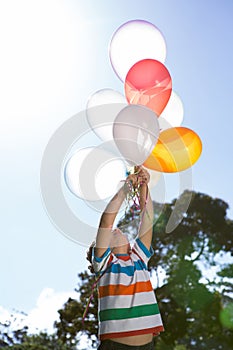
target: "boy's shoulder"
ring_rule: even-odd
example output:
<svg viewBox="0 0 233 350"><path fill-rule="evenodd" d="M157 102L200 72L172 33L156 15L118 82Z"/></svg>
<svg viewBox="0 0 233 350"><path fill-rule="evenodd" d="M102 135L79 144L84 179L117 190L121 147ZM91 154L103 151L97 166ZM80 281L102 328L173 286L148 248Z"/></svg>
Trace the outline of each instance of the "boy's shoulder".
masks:
<svg viewBox="0 0 233 350"><path fill-rule="evenodd" d="M151 245L150 250L146 247L140 239L141 238L137 238L134 243L132 247L132 252L133 252L137 255L146 263L148 262L151 257L152 257L154 253L154 250Z"/></svg>

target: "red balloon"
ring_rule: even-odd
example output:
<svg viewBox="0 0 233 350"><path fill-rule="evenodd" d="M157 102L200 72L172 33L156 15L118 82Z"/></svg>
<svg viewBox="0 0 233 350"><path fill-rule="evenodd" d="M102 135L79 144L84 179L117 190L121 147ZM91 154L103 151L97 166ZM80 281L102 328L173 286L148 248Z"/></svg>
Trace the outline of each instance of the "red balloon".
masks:
<svg viewBox="0 0 233 350"><path fill-rule="evenodd" d="M151 109L159 116L162 112L166 106L170 97L172 89L172 84L171 77L166 67L160 62L156 60L150 59L145 59L138 62L132 66L127 74L125 84L125 93L127 100L130 104L140 104L146 106Z"/></svg>

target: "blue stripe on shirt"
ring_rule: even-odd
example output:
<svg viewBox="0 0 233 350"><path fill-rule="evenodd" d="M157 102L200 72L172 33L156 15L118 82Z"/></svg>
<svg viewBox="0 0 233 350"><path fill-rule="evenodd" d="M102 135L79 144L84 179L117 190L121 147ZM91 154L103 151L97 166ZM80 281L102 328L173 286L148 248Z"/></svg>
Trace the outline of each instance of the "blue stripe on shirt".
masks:
<svg viewBox="0 0 233 350"><path fill-rule="evenodd" d="M94 253L94 246L93 248L93 253L92 253L94 256L95 261L99 263L103 261L102 260L110 253L110 248L107 248L107 249L101 257L96 256Z"/></svg>
<svg viewBox="0 0 233 350"><path fill-rule="evenodd" d="M135 271L136 270L140 271L141 270L147 270L146 264L141 260L137 260L139 261L135 261L133 266L121 266L121 265L116 263L112 264L111 268L106 272L109 273L121 273L125 274L129 276L133 276Z"/></svg>
<svg viewBox="0 0 233 350"><path fill-rule="evenodd" d="M145 245L144 245L140 239L141 238L137 238L136 241L138 245L145 255L149 258L154 254L154 250L153 249L151 245L150 249L149 251Z"/></svg>

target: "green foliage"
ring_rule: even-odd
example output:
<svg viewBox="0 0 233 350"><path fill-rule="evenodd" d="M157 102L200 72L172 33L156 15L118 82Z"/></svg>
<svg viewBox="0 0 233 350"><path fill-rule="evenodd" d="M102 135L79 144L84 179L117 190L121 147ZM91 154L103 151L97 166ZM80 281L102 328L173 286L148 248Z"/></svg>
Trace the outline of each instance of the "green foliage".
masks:
<svg viewBox="0 0 233 350"><path fill-rule="evenodd" d="M5 340L2 339L0 342L0 348L6 349L19 350L74 350L77 348L73 345L68 345L62 342L55 334L49 335L44 332L37 334L33 334L31 335L27 333L27 328L23 328L12 332L11 335L6 336L6 331L0 336L5 336Z"/></svg>
<svg viewBox="0 0 233 350"><path fill-rule="evenodd" d="M79 286L80 297L80 301L75 300L70 298L65 304L63 309L59 310L60 320L57 322L55 322L55 326L58 338L65 342L70 344L84 333L91 339L93 346L95 346L97 341L98 327L97 315L98 305L98 301L97 292L95 288L93 291L92 287L95 281L95 277L87 272L85 271L84 273L80 273L79 276L80 282ZM84 322L82 322L82 317L86 307L88 304L89 297L91 296L92 292L94 292L93 297L89 305L87 317L86 317Z"/></svg>
<svg viewBox="0 0 233 350"><path fill-rule="evenodd" d="M154 202L155 218L153 229L153 246L155 253L150 260L149 269L156 272L158 277L158 268L162 268L166 275L165 279L159 283L155 291L166 330L156 338L155 350L228 350L233 349L233 301L232 297L233 289L233 266L232 262L221 264L215 259L216 254L223 257L233 257L233 221L227 218L228 204L221 200L213 198L205 194L185 191L179 199L180 211L175 219L179 224L172 232L166 233L166 227L176 202L175 200L164 205ZM75 300L70 298L59 312L60 320L55 323L55 334L50 336L44 333L37 335L27 335L27 329L20 330L12 337L7 334L1 334L0 343L0 348L6 348L10 347L14 350L42 350L46 349L67 350L73 350L82 334L86 334L92 342L93 348L97 346L98 321L97 316L98 303L96 289L90 304L85 322L82 324L82 316L89 298L92 293L95 280L94 276L85 271L79 274L79 283L77 290L80 294L80 300ZM138 214L129 210L124 218L119 224L127 227L131 235L135 236L138 223ZM207 269L218 264L218 272L215 278L203 278L203 271L200 267L201 263ZM191 195L192 199L187 212L182 211Z"/></svg>
<svg viewBox="0 0 233 350"><path fill-rule="evenodd" d="M58 312L60 316L60 321L55 323L56 332L59 339L64 343L71 345L75 344L77 336L78 333L81 328L80 311L81 313L80 304L80 303L73 299L69 298L65 305L63 309L58 310Z"/></svg>
<svg viewBox="0 0 233 350"><path fill-rule="evenodd" d="M76 348L77 341L72 343L65 342L56 335L58 334L48 334L45 332L41 332L38 334L30 334L27 326L21 327L19 326L24 318L25 314L21 312L19 314L18 312L14 315L13 313L4 323L0 323L0 348L6 349L19 350L75 350Z"/></svg>
<svg viewBox="0 0 233 350"><path fill-rule="evenodd" d="M214 199L206 195L198 193L193 193L190 205L186 214L184 213L182 223L170 234L166 234L165 226L175 202L169 206L165 206L163 211L154 226L153 243L156 253L150 261L150 269L156 269L158 265L163 267L167 276L166 283L155 291L159 302L160 310L164 320L165 332L156 340L156 350L168 347L175 350L179 344L188 349L222 349L227 350L233 348L232 320L229 311L224 314L224 302L228 305L231 301L229 294L232 290L233 285L229 279L232 275L232 264L225 267L218 265L221 270L218 274L222 278L220 282L212 281L205 284L201 283L202 272L196 262L201 262L207 269L216 263L214 259L216 253L229 254L233 255L233 224L226 216L227 204L219 199ZM222 322L220 315L224 315L227 322ZM189 195L185 191L182 196ZM227 298L224 292L228 293Z"/></svg>
<svg viewBox="0 0 233 350"><path fill-rule="evenodd" d="M64 350L74 350L77 348L76 347L64 344L63 342L54 335L49 335L46 333L44 333L43 332L35 335L27 335L23 340L21 344L16 344L10 347L13 350Z"/></svg>
<svg viewBox="0 0 233 350"><path fill-rule="evenodd" d="M220 318L221 324L225 327L229 329L233 329L233 302L229 303L228 304L228 305L221 310L220 314Z"/></svg>

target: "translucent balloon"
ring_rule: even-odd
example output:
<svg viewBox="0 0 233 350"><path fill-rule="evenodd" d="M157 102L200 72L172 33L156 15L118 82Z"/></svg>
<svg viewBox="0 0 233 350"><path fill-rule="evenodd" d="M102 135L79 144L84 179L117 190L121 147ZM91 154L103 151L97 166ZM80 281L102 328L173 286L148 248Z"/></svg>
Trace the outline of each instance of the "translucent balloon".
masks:
<svg viewBox="0 0 233 350"><path fill-rule="evenodd" d="M177 127L164 130L160 135L157 143L150 155L143 164L147 168L163 172L172 173L182 171L190 167L197 161L201 154L202 150L202 144L200 139L198 135L193 131L187 128L181 127Z"/></svg>
<svg viewBox="0 0 233 350"><path fill-rule="evenodd" d="M115 194L122 179L125 179L126 169L124 162L113 154L100 147L89 147L80 149L73 154L67 162L65 166L65 182L71 192L79 198L91 201L96 201L106 199Z"/></svg>
<svg viewBox="0 0 233 350"><path fill-rule="evenodd" d="M155 59L164 63L166 56L166 44L163 35L157 27L151 23L143 20L132 20L120 26L114 34L111 40L109 50L110 60L113 68L119 78L124 82L128 71L135 63L143 59L150 58Z"/></svg>
<svg viewBox="0 0 233 350"><path fill-rule="evenodd" d="M173 127L178 127L182 124L184 113L183 105L181 100L177 94L173 91L172 92L170 98L165 108L161 114L159 118L159 123L161 131L162 130Z"/></svg>
<svg viewBox="0 0 233 350"><path fill-rule="evenodd" d="M92 129L99 138L103 141L108 141L113 139L112 130L114 121L121 109L128 105L126 99L123 95L118 92L111 89L103 89L98 91L91 95L88 101L87 106L87 119Z"/></svg>
<svg viewBox="0 0 233 350"><path fill-rule="evenodd" d="M149 169L147 169L150 175L150 180L148 186L151 191L158 183L162 174L163 173L159 172Z"/></svg>
<svg viewBox="0 0 233 350"><path fill-rule="evenodd" d="M162 112L166 106L171 95L172 87L171 77L166 67L160 62L156 60L150 59L146 59L138 62L131 67L126 77L125 86L125 93L127 100L130 104L140 104L146 106L151 109L159 116Z"/></svg>
<svg viewBox="0 0 233 350"><path fill-rule="evenodd" d="M153 149L158 139L159 133L159 126L157 118L153 111L143 106L135 105L127 105L118 115L115 120L113 127L113 134L114 140L120 152L128 163L130 165L141 165L146 159Z"/></svg>

